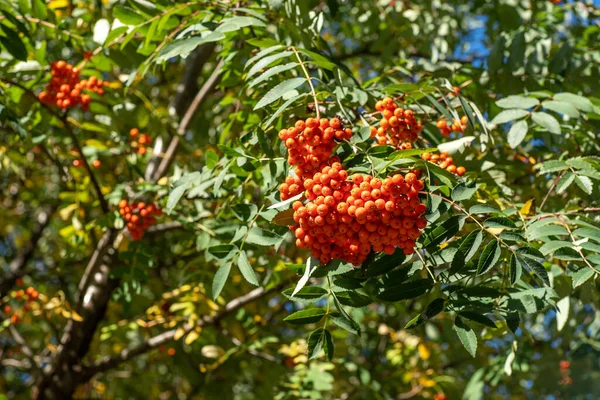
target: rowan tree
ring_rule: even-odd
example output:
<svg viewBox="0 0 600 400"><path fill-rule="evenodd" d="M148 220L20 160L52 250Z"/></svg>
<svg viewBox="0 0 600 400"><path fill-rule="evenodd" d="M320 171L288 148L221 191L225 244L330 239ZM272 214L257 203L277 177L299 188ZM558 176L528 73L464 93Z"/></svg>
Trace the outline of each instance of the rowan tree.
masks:
<svg viewBox="0 0 600 400"><path fill-rule="evenodd" d="M591 399L600 396L598 378L600 313L597 279L600 268L599 140L600 12L597 2L529 0L410 2L391 0L146 1L140 0L89 1L35 0L0 3L0 392L0 399L138 398L307 399Z"/></svg>

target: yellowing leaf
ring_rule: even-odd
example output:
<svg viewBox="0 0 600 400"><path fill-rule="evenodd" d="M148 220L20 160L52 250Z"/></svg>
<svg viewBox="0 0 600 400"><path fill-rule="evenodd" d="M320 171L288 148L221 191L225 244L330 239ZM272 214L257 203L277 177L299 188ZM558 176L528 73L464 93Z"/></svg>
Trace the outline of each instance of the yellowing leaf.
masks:
<svg viewBox="0 0 600 400"><path fill-rule="evenodd" d="M535 212L535 198L532 198L525 203L520 210L520 213L524 216L530 215L531 214Z"/></svg>
<svg viewBox="0 0 600 400"><path fill-rule="evenodd" d="M69 6L69 1L67 0L53 0L48 4L48 8L53 9L53 10L61 8L65 8Z"/></svg>
<svg viewBox="0 0 600 400"><path fill-rule="evenodd" d="M175 333L174 336L174 340L179 340L180 338L184 336L185 332L186 331L182 328L178 328Z"/></svg>
<svg viewBox="0 0 600 400"><path fill-rule="evenodd" d="M185 340L185 343L189 345L195 341L199 336L198 332L194 331L191 331L187 336Z"/></svg>
<svg viewBox="0 0 600 400"><path fill-rule="evenodd" d="M83 321L83 319L79 314L74 311L71 311L71 318L76 321L79 322Z"/></svg>
<svg viewBox="0 0 600 400"><path fill-rule="evenodd" d="M431 354L429 349L422 343L421 342L418 346L418 351L420 356L422 360L425 360L429 359Z"/></svg>

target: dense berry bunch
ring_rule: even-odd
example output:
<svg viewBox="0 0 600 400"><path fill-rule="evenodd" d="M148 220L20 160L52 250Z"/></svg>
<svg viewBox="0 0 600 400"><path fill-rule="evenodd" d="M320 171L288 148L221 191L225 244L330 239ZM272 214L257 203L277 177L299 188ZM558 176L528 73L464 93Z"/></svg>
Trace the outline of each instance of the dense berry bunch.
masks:
<svg viewBox="0 0 600 400"><path fill-rule="evenodd" d="M423 160L431 162L437 165L451 173L459 176L463 176L466 172L466 169L463 167L454 165L454 159L445 152L439 154L431 153L422 153L421 157Z"/></svg>
<svg viewBox="0 0 600 400"><path fill-rule="evenodd" d="M437 126L440 130L441 134L446 137L450 135L451 132L462 133L467 128L467 124L468 120L467 116L462 116L460 120L455 119L451 126L448 126L447 119L442 119L437 122Z"/></svg>
<svg viewBox="0 0 600 400"><path fill-rule="evenodd" d="M39 299L39 292L33 287L29 287L24 290L21 289L14 292L14 300L25 300L26 304L20 307L19 311L15 310L8 304L4 305L3 312L8 316L10 316L10 320L12 324L16 324L20 321L23 314L32 310L29 304ZM17 281L18 286L21 286L22 280L20 285Z"/></svg>
<svg viewBox="0 0 600 400"><path fill-rule="evenodd" d="M83 110L87 110L91 101L91 95L82 92L85 90L95 92L101 95L105 92L103 88L107 83L100 80L93 76L86 80L80 78L80 70L62 60L51 64L51 73L52 77L45 90L40 93L38 97L41 102L45 104L54 104L61 108L66 109L80 105Z"/></svg>
<svg viewBox="0 0 600 400"><path fill-rule="evenodd" d="M348 181L348 174L335 156L330 163L303 182L306 197L309 201L305 204L299 201L293 204L294 213L293 218L298 225L291 227L295 233L297 246L309 249L314 257L324 264L333 259L341 259L357 266L362 264L371 251L393 254L396 247L401 248L406 255L414 253L415 242L428 222L422 216L426 210L426 206L420 202L418 195L425 185L411 171L405 175L398 174L381 180L368 175L355 175Z"/></svg>
<svg viewBox="0 0 600 400"><path fill-rule="evenodd" d="M415 116L413 111L409 109L405 109L398 107L394 101L389 97L377 102L375 106L377 111L381 112L382 116L379 128L371 131L371 136L377 138L378 144L382 145L389 144L399 148L403 143L416 141L422 130L422 125Z"/></svg>
<svg viewBox="0 0 600 400"><path fill-rule="evenodd" d="M134 241L142 238L146 230L152 225L156 223L156 217L162 215L162 211L154 204L147 204L143 202L136 202L130 203L124 199L119 202L120 214L126 222L127 227Z"/></svg>
<svg viewBox="0 0 600 400"><path fill-rule="evenodd" d="M147 151L147 146L150 146L152 143L152 138L146 133L140 133L138 128L132 128L129 133L131 146L133 147L135 152L141 155L145 155Z"/></svg>
<svg viewBox="0 0 600 400"><path fill-rule="evenodd" d="M288 149L288 161L291 165L296 166L295 171L296 176L286 178L286 182L280 186L281 199L286 200L302 192L302 182L327 165L329 159L336 144L335 140L347 140L351 138L352 132L350 128L343 129L340 120L336 118L329 119L323 118L319 120L309 117L306 121L300 120L296 122L294 127L281 130L278 135Z"/></svg>

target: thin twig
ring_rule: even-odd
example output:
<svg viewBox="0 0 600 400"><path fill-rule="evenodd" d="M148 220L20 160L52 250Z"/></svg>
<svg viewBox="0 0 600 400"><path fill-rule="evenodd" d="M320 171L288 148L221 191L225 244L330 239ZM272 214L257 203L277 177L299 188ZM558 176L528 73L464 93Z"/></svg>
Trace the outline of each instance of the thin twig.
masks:
<svg viewBox="0 0 600 400"><path fill-rule="evenodd" d="M541 212L543 208L551 193L553 192L559 181L564 172L565 171L561 171L557 176L551 187L545 196L539 208L540 213Z"/></svg>
<svg viewBox="0 0 600 400"><path fill-rule="evenodd" d="M156 181L164 174L169 167L174 157L179 144L179 137L184 135L188 127L196 113L199 107L203 102L211 89L215 86L219 76L220 70L224 63L221 59L213 71L213 72L201 88L184 115L177 129L177 135L173 137L166 151L163 159L153 175L153 180Z"/></svg>
<svg viewBox="0 0 600 400"><path fill-rule="evenodd" d="M315 89L312 83L311 77L310 76L303 62L296 49L292 45L291 49L295 54L299 62L304 74L307 81L310 87L312 95L314 100L317 120L320 120L320 116L319 105Z"/></svg>
<svg viewBox="0 0 600 400"><path fill-rule="evenodd" d="M576 245L576 240L572 232L567 223L562 216L558 214L554 214L561 222L565 228L567 230L574 248L576 251L580 256L586 265L600 275L600 271L593 267L587 259L581 250L580 246Z"/></svg>

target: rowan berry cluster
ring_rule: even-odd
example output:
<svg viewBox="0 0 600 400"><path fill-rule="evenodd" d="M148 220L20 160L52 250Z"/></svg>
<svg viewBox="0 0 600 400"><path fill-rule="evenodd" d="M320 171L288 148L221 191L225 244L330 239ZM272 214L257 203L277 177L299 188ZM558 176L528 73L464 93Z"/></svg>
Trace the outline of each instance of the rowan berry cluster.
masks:
<svg viewBox="0 0 600 400"><path fill-rule="evenodd" d="M10 320L13 325L19 323L23 314L31 310L30 303L39 299L39 292L33 287L29 287L24 290L21 289L14 292L14 299L17 300L24 299L26 303L21 307L19 311L13 311L12 307L7 303L3 308L4 313L8 316L10 316ZM17 285L20 286L20 285L17 281Z"/></svg>
<svg viewBox="0 0 600 400"><path fill-rule="evenodd" d="M82 92L85 90L98 93L101 96L104 92L104 88L108 83L98 79L94 76L87 79L80 79L80 70L62 60L51 64L51 73L52 77L45 90L38 95L39 100L46 105L54 104L63 109L67 109L81 105L81 110L88 110L91 100L91 95Z"/></svg>
<svg viewBox="0 0 600 400"><path fill-rule="evenodd" d="M145 155L147 151L147 146L150 146L152 143L152 138L146 133L140 133L138 128L132 128L129 133L131 146L133 147L135 152L141 155Z"/></svg>
<svg viewBox="0 0 600 400"><path fill-rule="evenodd" d="M344 129L339 118L328 119L324 118L319 119L309 118L304 121L299 119L294 126L280 131L278 135L288 150L288 162L295 167L296 177L288 177L280 187L281 200L285 200L302 193L302 182L312 176L326 165L336 144L335 140L350 140L353 131L349 128Z"/></svg>
<svg viewBox="0 0 600 400"><path fill-rule="evenodd" d="M440 154L426 152L421 155L421 157L423 160L431 162L437 165L451 173L459 176L463 176L466 172L466 169L463 167L454 165L454 159L445 152L441 152Z"/></svg>
<svg viewBox="0 0 600 400"><path fill-rule="evenodd" d="M310 178L303 181L303 185L308 203L297 201L293 204L294 213L293 218L298 225L291 227L295 234L297 246L309 249L314 257L324 264L334 259L341 259L357 266L362 264L372 250L376 252L394 253L396 247L400 248L408 255L414 252L415 243L427 223L423 215L427 207L420 202L418 195L424 186L415 173L399 174L384 179L358 174L348 180L348 173L342 166L338 157L333 157L328 164Z"/></svg>
<svg viewBox="0 0 600 400"><path fill-rule="evenodd" d="M453 123L449 127L446 119L442 119L437 122L437 126L440 130L441 134L447 138L452 132L458 133L462 133L467 127L468 119L466 115L462 116L460 120L455 119Z"/></svg>
<svg viewBox="0 0 600 400"><path fill-rule="evenodd" d="M76 168L83 167L83 160L79 159L76 159L72 161L73 168L74 167ZM101 160L97 159L93 161L92 162L92 166L97 169L101 167L102 163Z"/></svg>
<svg viewBox="0 0 600 400"><path fill-rule="evenodd" d="M119 212L125 221L128 229L134 241L142 238L146 230L152 225L156 223L156 217L161 216L163 212L154 204L147 204L143 202L137 202L129 203L127 200L123 199L119 202Z"/></svg>
<svg viewBox="0 0 600 400"><path fill-rule="evenodd" d="M412 142L416 141L423 128L421 123L417 119L412 110L401 108L389 97L375 103L375 107L377 111L381 112L382 116L379 128L371 128L371 137L376 137L379 145L389 144L398 148L405 142Z"/></svg>

